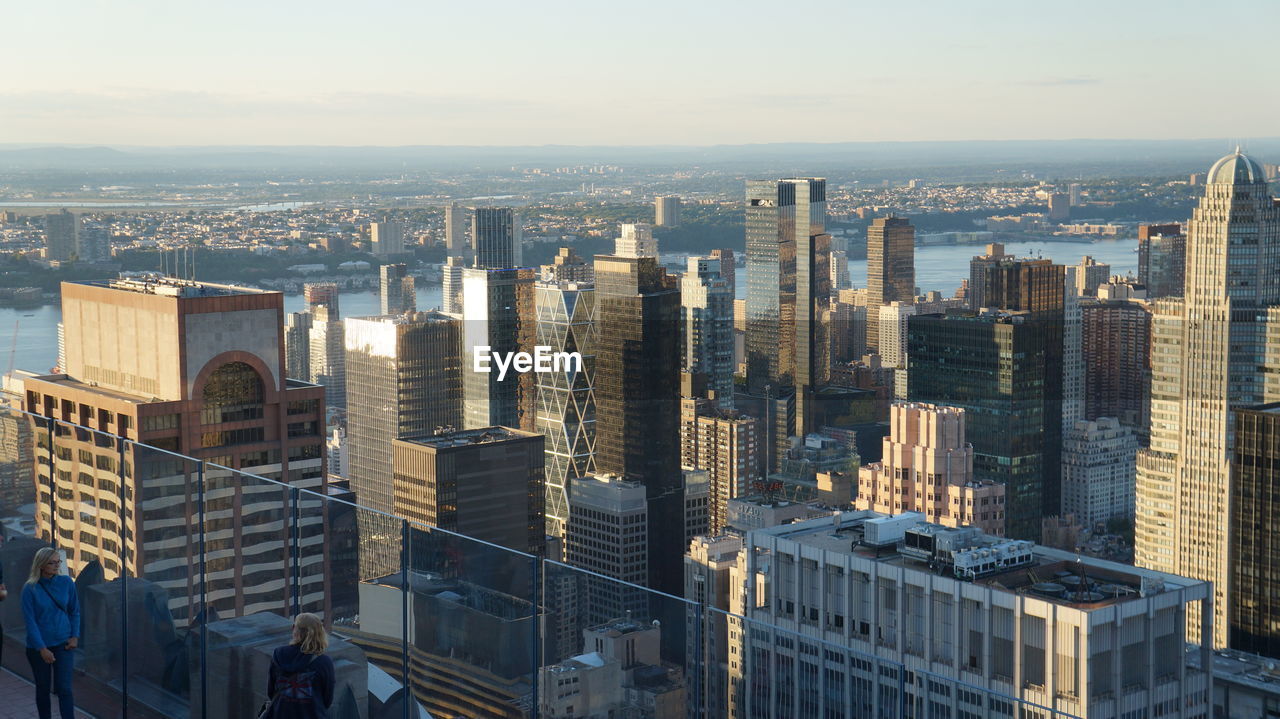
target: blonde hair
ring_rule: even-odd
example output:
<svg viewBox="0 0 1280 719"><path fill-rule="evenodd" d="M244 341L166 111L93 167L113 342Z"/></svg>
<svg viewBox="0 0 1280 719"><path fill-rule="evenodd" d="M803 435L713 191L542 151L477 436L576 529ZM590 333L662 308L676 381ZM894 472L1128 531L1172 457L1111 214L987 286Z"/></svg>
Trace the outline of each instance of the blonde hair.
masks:
<svg viewBox="0 0 1280 719"><path fill-rule="evenodd" d="M327 633L321 620L317 615L309 613L301 613L295 617L294 625L297 635L294 644L298 645L302 653L316 655L323 654L328 644Z"/></svg>
<svg viewBox="0 0 1280 719"><path fill-rule="evenodd" d="M59 555L59 550L53 547L45 547L38 550L33 557L29 575L26 584L33 584L41 580L43 567L53 558Z"/></svg>

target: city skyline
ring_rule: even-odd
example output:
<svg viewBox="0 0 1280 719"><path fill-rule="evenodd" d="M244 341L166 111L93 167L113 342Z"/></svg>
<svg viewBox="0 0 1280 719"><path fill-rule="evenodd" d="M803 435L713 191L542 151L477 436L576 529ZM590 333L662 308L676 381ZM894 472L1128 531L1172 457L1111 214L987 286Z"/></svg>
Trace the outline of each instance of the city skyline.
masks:
<svg viewBox="0 0 1280 719"><path fill-rule="evenodd" d="M965 140L1067 138L1266 136L1274 132L1265 119L1280 109L1280 96L1258 93L1253 113L1224 122L1218 103L1186 103L1154 125L1146 112L1097 112L1102 107L1162 106L1177 97L1215 97L1267 86L1266 43L1235 42L1229 66L1193 51L1207 37L1235 37L1242 23L1262 28L1280 19L1280 7L1241 0L1216 13L1162 3L1082 3L1048 21L1038 9L1004 2L973 7L936 4L926 14L904 7L826 3L805 13L779 13L763 3L679 5L662 2L603 10L570 3L536 7L511 3L480 8L400 5L354 12L340 3L315 3L299 14L290 7L242 3L197 11L153 2L136 7L136 15L107 4L87 4L68 16L52 5L16 8L9 19L17 26L59 27L57 34L17 33L0 53L12 73L0 100L0 119L10 141L158 145L291 144L492 144L695 144L797 141ZM762 46L779 59L803 53L809 72L794 74L790 62L757 63L750 74L739 70ZM485 52L476 52L472 28L483 27ZM619 47L662 47L662 53L618 52ZM1151 38L1182 52L1149 52ZM825 33L813 35L811 18L822 16ZM441 72L465 57L467 72ZM799 130L792 120L797 111L810 116Z"/></svg>

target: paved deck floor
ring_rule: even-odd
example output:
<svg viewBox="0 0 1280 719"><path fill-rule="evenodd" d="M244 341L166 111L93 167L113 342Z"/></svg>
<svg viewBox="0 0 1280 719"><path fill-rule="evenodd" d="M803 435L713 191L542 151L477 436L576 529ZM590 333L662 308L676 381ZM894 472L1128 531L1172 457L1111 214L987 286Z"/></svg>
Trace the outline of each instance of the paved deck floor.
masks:
<svg viewBox="0 0 1280 719"><path fill-rule="evenodd" d="M32 719L38 716L35 706L34 688L31 683L5 669L0 669L0 719ZM51 697L53 716L58 716L57 696ZM91 715L78 711L76 716L82 719L94 719Z"/></svg>

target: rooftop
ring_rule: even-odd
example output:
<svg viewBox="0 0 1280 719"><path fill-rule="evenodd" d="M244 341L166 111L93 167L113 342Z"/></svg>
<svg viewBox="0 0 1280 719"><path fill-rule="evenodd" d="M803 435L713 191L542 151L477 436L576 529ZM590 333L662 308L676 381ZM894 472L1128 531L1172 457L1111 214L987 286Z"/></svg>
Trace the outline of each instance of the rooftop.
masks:
<svg viewBox="0 0 1280 719"><path fill-rule="evenodd" d="M952 528L925 522L919 513L907 513L891 516L868 510L863 510L756 531L833 553L849 555L985 585L1010 593L1031 595L1039 599L1079 609L1092 610L1164 591L1167 586L1190 586L1199 582L1168 574L1086 557L1021 541L987 535L974 527Z"/></svg>
<svg viewBox="0 0 1280 719"><path fill-rule="evenodd" d="M1246 184L1267 183L1261 167L1253 160L1241 152L1238 146L1234 152L1218 160L1208 172L1208 183L1232 184Z"/></svg>
<svg viewBox="0 0 1280 719"><path fill-rule="evenodd" d="M438 450L443 449L498 442L532 437L537 435L519 430L500 426L487 427L467 430L460 430L450 427L437 428L434 435L408 438L396 440L433 448Z"/></svg>
<svg viewBox="0 0 1280 719"><path fill-rule="evenodd" d="M106 280L98 280L73 283L145 294L186 298L259 294L266 294L272 291L253 288L209 283L166 276L158 273L147 273Z"/></svg>

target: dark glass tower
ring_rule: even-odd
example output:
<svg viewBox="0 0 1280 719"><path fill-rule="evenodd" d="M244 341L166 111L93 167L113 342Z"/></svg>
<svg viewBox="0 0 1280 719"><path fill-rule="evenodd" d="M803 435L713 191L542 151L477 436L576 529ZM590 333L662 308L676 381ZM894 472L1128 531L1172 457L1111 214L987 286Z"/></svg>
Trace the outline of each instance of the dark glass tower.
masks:
<svg viewBox="0 0 1280 719"><path fill-rule="evenodd" d="M1280 589L1280 403L1269 403L1235 410L1235 447L1232 465L1229 534L1230 579L1234 591L1229 595L1228 616L1229 644L1231 648L1280 659L1280 605L1275 601Z"/></svg>
<svg viewBox="0 0 1280 719"><path fill-rule="evenodd" d="M519 215L510 208L475 208L472 220L472 240L476 267L487 268L509 268L522 266L522 237Z"/></svg>
<svg viewBox="0 0 1280 719"><path fill-rule="evenodd" d="M914 228L906 218L886 217L875 219L868 228L867 252L868 292L867 305L872 313L878 313L878 308L896 301L913 303L915 296L914 247ZM879 351L879 322L869 321L867 325L867 343L871 351Z"/></svg>
<svg viewBox="0 0 1280 719"><path fill-rule="evenodd" d="M908 318L909 400L963 407L967 411L968 433L975 450L974 478L1005 483L1007 500L1006 535L1012 538L1039 541L1042 516L1059 513L1060 495L1061 411L1061 382L1049 381L1057 355L1057 370L1060 374L1060 329L1056 335L1051 323L1039 321L1030 312L988 312L980 314L954 310L945 315L931 314Z"/></svg>
<svg viewBox="0 0 1280 719"><path fill-rule="evenodd" d="M775 181L748 181L747 186L746 228L747 304L746 346L748 387L745 408L751 408L753 398L757 404L777 404L771 411L762 407L750 409L757 415L768 413L788 420L771 424L770 433L777 451L768 454L775 467L787 447L787 437L812 431L814 391L829 381L829 346L822 313L830 301L830 236L825 233L826 207L824 178L791 178ZM794 404L794 421L789 410L779 411L779 407Z"/></svg>
<svg viewBox="0 0 1280 719"><path fill-rule="evenodd" d="M601 254L595 258L595 289L598 336L594 390L596 409L596 470L644 484L649 505L648 578L650 587L678 595L682 592L682 558L685 550L683 486L679 460L679 407L680 295L676 285L654 257L624 257Z"/></svg>

